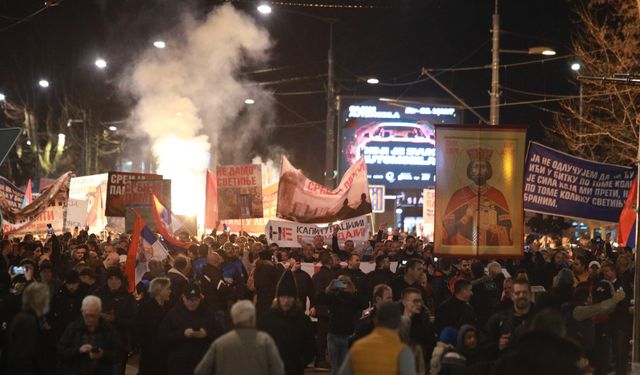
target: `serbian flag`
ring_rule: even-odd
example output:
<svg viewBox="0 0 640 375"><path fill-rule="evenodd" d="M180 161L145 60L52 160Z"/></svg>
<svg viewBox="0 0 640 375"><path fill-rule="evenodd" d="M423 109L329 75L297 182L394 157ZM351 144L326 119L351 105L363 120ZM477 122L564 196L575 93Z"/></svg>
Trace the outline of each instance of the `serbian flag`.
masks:
<svg viewBox="0 0 640 375"><path fill-rule="evenodd" d="M125 265L125 273L127 277L129 285L128 286L129 292L133 292L145 273L149 271L148 266L149 260L154 259L162 261L167 258L168 252L156 236L145 223L139 214L134 211L136 215L135 224L128 251L127 258Z"/></svg>
<svg viewBox="0 0 640 375"><path fill-rule="evenodd" d="M632 248L635 247L635 243L636 223L635 224L636 216L635 207L636 209L637 185L638 179L635 178L631 187L624 206L621 212L619 220L618 235L617 241L620 246L624 246Z"/></svg>
<svg viewBox="0 0 640 375"><path fill-rule="evenodd" d="M205 211L205 229L210 230L216 229L215 227L218 221L218 213L217 180L215 175L209 170L207 170L206 179L206 188Z"/></svg>
<svg viewBox="0 0 640 375"><path fill-rule="evenodd" d="M24 208L32 202L32 183L30 178L28 182L24 195L23 202L22 200L21 208Z"/></svg>
<svg viewBox="0 0 640 375"><path fill-rule="evenodd" d="M157 230L168 243L172 245L183 249L188 250L191 245L192 244L183 242L173 236L173 234L183 226L181 221L176 216L172 214L170 210L162 204L155 194L152 194L152 198L153 202L152 207L153 213L156 223Z"/></svg>

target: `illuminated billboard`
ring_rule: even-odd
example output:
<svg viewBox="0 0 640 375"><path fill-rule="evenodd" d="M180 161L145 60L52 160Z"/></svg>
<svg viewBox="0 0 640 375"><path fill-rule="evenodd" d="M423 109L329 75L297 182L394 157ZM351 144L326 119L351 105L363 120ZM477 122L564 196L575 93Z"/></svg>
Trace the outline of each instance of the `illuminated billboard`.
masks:
<svg viewBox="0 0 640 375"><path fill-rule="evenodd" d="M355 161L364 156L367 167L369 184L382 185L390 189L422 189L435 186L435 139L434 124L454 124L461 123L460 109L451 105L435 104L426 100L415 99L409 100L340 98L341 119L340 136L341 147L339 164L340 172L344 173Z"/></svg>

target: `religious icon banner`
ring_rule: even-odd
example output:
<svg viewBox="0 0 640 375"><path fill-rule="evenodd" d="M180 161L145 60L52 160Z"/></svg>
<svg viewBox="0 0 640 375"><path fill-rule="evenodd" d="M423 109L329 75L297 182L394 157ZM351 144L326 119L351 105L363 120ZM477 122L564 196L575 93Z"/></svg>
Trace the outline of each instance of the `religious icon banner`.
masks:
<svg viewBox="0 0 640 375"><path fill-rule="evenodd" d="M435 252L440 256L481 257L501 258L518 257L523 255L523 179L523 168L526 149L526 129L518 127L478 127L445 125L436 127L436 177L435 231L434 236Z"/></svg>

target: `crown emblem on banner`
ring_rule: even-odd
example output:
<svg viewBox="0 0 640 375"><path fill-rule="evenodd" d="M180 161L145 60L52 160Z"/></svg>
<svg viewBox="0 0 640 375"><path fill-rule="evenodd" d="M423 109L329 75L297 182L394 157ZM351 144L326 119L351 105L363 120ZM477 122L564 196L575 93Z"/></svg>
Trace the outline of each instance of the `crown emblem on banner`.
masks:
<svg viewBox="0 0 640 375"><path fill-rule="evenodd" d="M468 155L472 161L490 161L493 151L494 150L489 149L479 148L476 148L472 149L468 149L466 150Z"/></svg>

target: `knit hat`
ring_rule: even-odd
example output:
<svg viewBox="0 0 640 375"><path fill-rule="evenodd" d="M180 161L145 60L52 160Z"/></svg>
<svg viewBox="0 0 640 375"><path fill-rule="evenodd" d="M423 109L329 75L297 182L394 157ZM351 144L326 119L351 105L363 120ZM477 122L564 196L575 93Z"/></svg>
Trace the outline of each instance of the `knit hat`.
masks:
<svg viewBox="0 0 640 375"><path fill-rule="evenodd" d="M560 285L562 284L573 285L574 281L574 275L572 271L568 269L563 269L558 272L557 276L558 280L558 284Z"/></svg>
<svg viewBox="0 0 640 375"><path fill-rule="evenodd" d="M298 293L297 292L297 288L293 274L290 270L286 270L282 275L277 285L276 292L276 297L283 296L288 296L297 297Z"/></svg>
<svg viewBox="0 0 640 375"><path fill-rule="evenodd" d="M453 346L456 346L457 342L458 330L453 327L449 326L445 327L444 327L440 333L439 337L439 341L440 341Z"/></svg>

